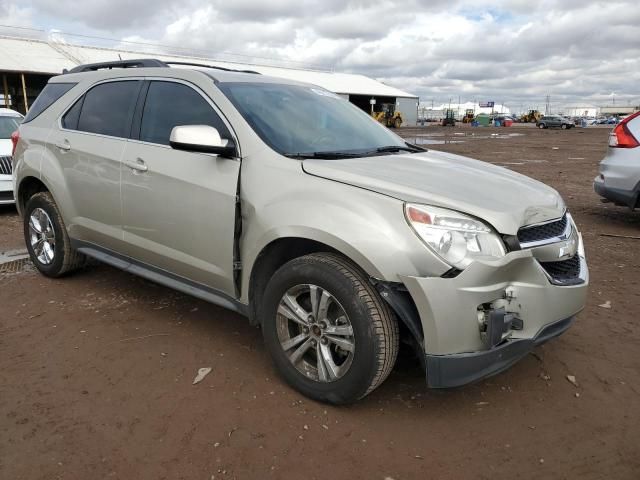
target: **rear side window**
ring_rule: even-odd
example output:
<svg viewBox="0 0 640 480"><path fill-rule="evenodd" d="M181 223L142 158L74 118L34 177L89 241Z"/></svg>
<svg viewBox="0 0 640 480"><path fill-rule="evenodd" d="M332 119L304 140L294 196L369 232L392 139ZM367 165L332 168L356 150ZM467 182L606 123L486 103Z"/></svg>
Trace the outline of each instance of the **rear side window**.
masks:
<svg viewBox="0 0 640 480"><path fill-rule="evenodd" d="M48 83L35 100L24 119L23 123L30 122L42 113L72 88L77 84L75 83Z"/></svg>
<svg viewBox="0 0 640 480"><path fill-rule="evenodd" d="M208 102L198 93L193 89L185 85L171 82L153 81L149 87L144 107L140 133L140 140L152 143L168 145L171 132L173 127L183 125L207 125L217 128L222 138L230 138L229 132L222 120Z"/></svg>
<svg viewBox="0 0 640 480"><path fill-rule="evenodd" d="M76 130L87 132L125 138L129 137L131 121L141 82L135 80L104 83L92 88L68 111L63 120L64 127L73 129L74 124L78 124ZM75 115L78 115L76 123Z"/></svg>

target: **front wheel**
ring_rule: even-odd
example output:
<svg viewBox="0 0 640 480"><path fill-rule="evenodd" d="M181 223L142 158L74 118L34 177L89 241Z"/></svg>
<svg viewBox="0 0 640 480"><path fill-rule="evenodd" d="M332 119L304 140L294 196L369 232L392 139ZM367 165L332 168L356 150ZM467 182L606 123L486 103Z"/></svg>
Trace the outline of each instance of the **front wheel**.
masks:
<svg viewBox="0 0 640 480"><path fill-rule="evenodd" d="M565 129L565 130L569 127L565 124L562 124L561 127L561 129Z"/></svg>
<svg viewBox="0 0 640 480"><path fill-rule="evenodd" d="M540 129L544 129L546 128L545 124L541 124L543 123L539 124L538 126Z"/></svg>
<svg viewBox="0 0 640 480"><path fill-rule="evenodd" d="M399 344L398 324L391 310L356 266L342 256L328 253L316 253L291 260L275 273L267 286L264 296L262 326L265 343L278 371L291 386L312 399L335 404L343 404L353 402L367 395L382 383L390 373L396 360Z"/></svg>

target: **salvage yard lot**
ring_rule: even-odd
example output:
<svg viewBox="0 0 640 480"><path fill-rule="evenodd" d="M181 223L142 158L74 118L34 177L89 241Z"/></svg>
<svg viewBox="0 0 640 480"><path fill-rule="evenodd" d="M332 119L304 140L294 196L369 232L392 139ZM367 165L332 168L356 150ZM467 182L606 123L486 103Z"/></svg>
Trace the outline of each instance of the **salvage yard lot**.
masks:
<svg viewBox="0 0 640 480"><path fill-rule="evenodd" d="M591 276L589 303L569 332L536 350L507 372L471 386L451 391L428 391L417 363L403 351L392 375L379 389L356 405L337 408L315 403L297 394L278 379L263 347L260 332L238 315L106 266L93 266L66 279L49 280L27 267L23 273L0 275L0 479L19 479L300 478L401 479L531 478L632 479L640 478L640 286L640 241L600 235L640 235L640 213L600 202L591 185L606 146L609 129L538 130L531 128L484 129L427 127L400 131L408 140L502 165L550 184L560 191L584 236ZM23 247L20 222L13 208L0 207L0 251ZM191 384L200 367L212 367L212 372L198 385ZM576 386L566 378L575 375Z"/></svg>

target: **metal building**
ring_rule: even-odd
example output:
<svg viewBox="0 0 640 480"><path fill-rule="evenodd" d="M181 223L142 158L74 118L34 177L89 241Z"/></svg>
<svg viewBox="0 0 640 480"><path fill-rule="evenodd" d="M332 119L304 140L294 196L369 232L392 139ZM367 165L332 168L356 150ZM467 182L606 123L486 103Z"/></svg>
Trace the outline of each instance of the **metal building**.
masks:
<svg viewBox="0 0 640 480"><path fill-rule="evenodd" d="M416 125L418 97L362 75L307 69L290 68L213 60L204 57L144 53L126 50L79 45L66 43L62 37L45 40L13 37L0 37L0 73L2 80L0 87L0 106L7 106L24 113L35 99L50 77L61 73L63 69L70 69L80 64L151 57L166 61L181 62L194 62L234 69L257 71L262 74L315 84L342 96L367 112L371 111L372 103L377 110L383 104L394 103L404 118L404 125Z"/></svg>

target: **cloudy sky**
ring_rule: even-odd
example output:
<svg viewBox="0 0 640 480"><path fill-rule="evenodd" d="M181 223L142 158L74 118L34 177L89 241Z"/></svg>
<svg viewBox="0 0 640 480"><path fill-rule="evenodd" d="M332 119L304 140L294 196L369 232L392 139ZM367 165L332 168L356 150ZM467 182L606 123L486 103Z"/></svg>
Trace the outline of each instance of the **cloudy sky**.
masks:
<svg viewBox="0 0 640 480"><path fill-rule="evenodd" d="M570 102L601 104L640 104L640 7L637 0L616 1L562 0L387 0L230 0L185 0L178 2L171 0L0 0L0 25L36 28L46 32L53 30L119 40L129 49L144 48L142 42L189 49L201 56L223 59L254 59L263 63L303 65L365 74L420 96L423 101L441 103L452 99L505 101L513 110L544 104L547 94L555 105ZM70 36L73 42L107 45L110 41ZM30 31L0 27L0 34L26 34Z"/></svg>

